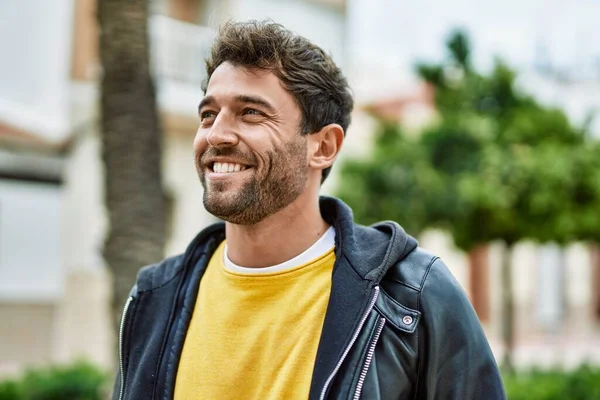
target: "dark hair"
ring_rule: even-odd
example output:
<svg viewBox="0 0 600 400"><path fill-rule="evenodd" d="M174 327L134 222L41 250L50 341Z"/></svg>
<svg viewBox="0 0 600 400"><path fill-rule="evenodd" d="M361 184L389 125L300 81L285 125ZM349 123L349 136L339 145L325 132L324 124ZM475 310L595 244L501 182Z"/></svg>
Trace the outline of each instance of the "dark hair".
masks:
<svg viewBox="0 0 600 400"><path fill-rule="evenodd" d="M328 54L305 38L288 30L281 25L270 21L253 21L244 22L228 22L221 26L206 63L208 76L202 88L206 92L207 84L216 68L224 62L243 67L270 70L280 79L284 86L294 97L302 113L302 118L300 130L303 135L317 132L323 127L332 123L340 124L345 133L350 123L352 110L354 102L346 79ZM329 174L331 167L322 171L322 183Z"/></svg>

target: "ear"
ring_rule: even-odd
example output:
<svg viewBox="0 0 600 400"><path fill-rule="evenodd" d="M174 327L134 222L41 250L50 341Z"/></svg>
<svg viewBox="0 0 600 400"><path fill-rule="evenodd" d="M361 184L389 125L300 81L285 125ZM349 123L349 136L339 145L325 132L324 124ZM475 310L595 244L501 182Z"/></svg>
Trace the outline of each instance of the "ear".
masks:
<svg viewBox="0 0 600 400"><path fill-rule="evenodd" d="M308 135L308 144L307 148L308 152L308 162L310 167L318 170L322 170L332 165L341 149L344 139L344 132L342 128L339 124L330 124L323 127L320 131Z"/></svg>

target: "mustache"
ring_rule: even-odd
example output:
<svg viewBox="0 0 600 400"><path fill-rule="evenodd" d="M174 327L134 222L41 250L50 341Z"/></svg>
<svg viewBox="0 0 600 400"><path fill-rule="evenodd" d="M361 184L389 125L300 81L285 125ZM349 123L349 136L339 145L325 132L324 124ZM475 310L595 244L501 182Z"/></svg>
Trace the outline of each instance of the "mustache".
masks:
<svg viewBox="0 0 600 400"><path fill-rule="evenodd" d="M229 157L239 161L245 164L255 166L257 163L256 157L251 153L246 153L238 149L229 147L223 148L210 147L200 156L198 165L202 166L206 166L209 159L215 157Z"/></svg>

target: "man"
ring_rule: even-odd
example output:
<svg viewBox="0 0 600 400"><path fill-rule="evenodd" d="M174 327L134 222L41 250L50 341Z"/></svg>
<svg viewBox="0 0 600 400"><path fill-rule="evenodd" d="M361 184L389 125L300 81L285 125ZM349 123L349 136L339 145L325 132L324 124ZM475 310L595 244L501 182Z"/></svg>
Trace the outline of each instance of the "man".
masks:
<svg viewBox="0 0 600 400"><path fill-rule="evenodd" d="M119 373L115 387L114 399L434 399L503 399L504 394L500 375L483 332L468 299L443 263L417 246L417 242L392 221L365 228L353 223L351 210L338 199L319 197L319 190L341 148L354 103L345 78L327 54L313 44L272 22L225 23L215 41L207 65L208 77L204 97L199 106L200 124L194 144L196 167L204 189L204 207L223 221L202 231L183 254L143 269L122 314Z"/></svg>

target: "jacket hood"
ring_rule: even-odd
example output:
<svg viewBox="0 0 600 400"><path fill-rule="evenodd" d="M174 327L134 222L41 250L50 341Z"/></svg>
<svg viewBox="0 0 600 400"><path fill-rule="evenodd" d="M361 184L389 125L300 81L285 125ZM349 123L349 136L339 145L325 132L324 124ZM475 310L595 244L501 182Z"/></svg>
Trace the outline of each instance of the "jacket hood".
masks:
<svg viewBox="0 0 600 400"><path fill-rule="evenodd" d="M345 257L357 274L362 278L375 282L379 282L391 266L404 258L419 245L417 240L406 233L400 225L392 221L384 221L367 227L355 224L352 211L343 201L332 197L320 196L320 207L323 218L336 229L336 253Z"/></svg>

